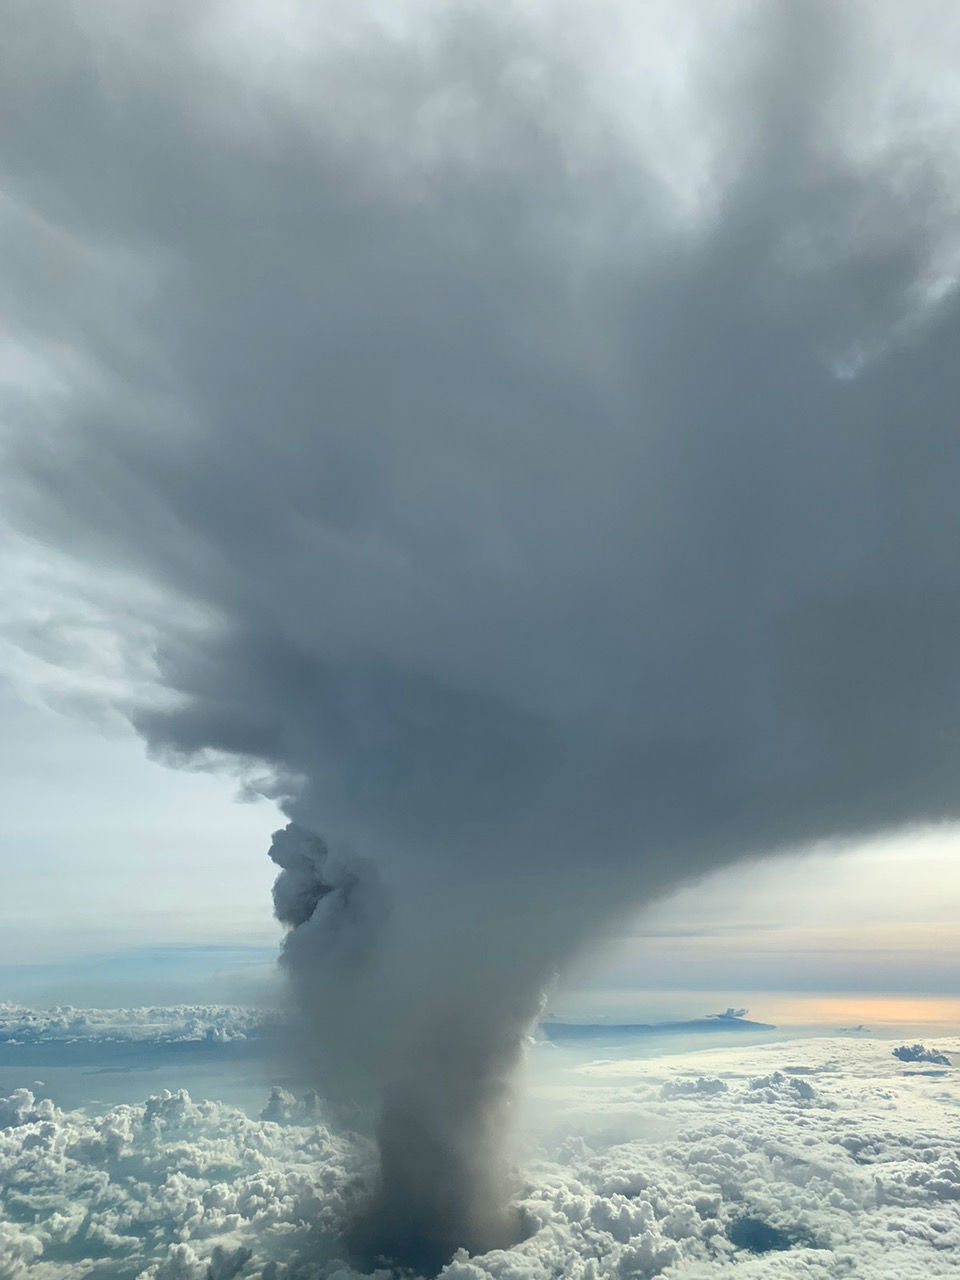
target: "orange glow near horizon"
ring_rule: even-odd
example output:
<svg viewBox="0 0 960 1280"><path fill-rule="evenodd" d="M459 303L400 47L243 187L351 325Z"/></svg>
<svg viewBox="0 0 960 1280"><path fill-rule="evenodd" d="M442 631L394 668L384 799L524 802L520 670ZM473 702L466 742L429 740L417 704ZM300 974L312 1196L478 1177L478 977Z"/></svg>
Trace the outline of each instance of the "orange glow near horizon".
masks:
<svg viewBox="0 0 960 1280"><path fill-rule="evenodd" d="M889 996L853 993L836 995L823 993L796 995L785 993L769 993L757 1001L757 1016L770 1018L782 1024L828 1023L834 1025L861 1024L878 1027L907 1024L960 1027L960 998L931 995L897 994Z"/></svg>

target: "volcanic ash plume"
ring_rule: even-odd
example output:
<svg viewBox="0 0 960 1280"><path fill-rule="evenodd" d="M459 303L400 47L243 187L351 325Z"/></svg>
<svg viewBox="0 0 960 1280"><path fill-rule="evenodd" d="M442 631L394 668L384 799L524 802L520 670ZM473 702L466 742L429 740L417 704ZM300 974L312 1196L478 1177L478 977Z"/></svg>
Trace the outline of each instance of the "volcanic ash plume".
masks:
<svg viewBox="0 0 960 1280"><path fill-rule="evenodd" d="M960 523L957 102L960 17L954 5L861 3L642 4L372 5L172 6L160 25L150 5L93 3L78 27L43 3L19 7L3 33L3 215L11 265L6 293L3 510L19 534L14 599L49 662L73 670L73 703L108 700L171 762L240 768L250 788L279 799L291 824L274 839L276 913L289 929L282 956L299 1012L301 1049L328 1099L345 1115L376 1116L381 1182L351 1236L356 1254L432 1269L454 1250L509 1243L511 1080L546 982L620 914L720 864L807 841L960 814Z"/></svg>
<svg viewBox="0 0 960 1280"><path fill-rule="evenodd" d="M274 892L277 917L290 927L282 957L301 1013L297 1046L346 1119L373 1106L382 1167L375 1197L351 1232L351 1244L364 1262L391 1257L429 1270L440 1266L460 1245L478 1250L513 1243L521 1233L521 1221L507 1206L510 1185L506 1148L512 1077L537 1008L537 995L545 976L542 967L525 974L511 949L509 964L484 964L466 935L434 936L423 910L395 895L388 905L373 868L335 862L321 840L292 824L275 834L270 856L282 867ZM485 920L490 948L502 946L495 915ZM433 910L449 910L454 904L436 899ZM398 907L411 911L405 922Z"/></svg>

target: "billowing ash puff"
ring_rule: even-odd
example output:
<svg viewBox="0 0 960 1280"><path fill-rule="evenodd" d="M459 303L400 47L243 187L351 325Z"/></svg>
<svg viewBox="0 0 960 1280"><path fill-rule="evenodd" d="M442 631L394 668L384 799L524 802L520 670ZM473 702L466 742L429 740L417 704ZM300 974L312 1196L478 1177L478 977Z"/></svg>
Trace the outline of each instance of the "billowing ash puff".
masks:
<svg viewBox="0 0 960 1280"><path fill-rule="evenodd" d="M286 828L275 833L270 850L270 858L282 869L273 887L274 908L277 919L294 930L299 926L308 924L314 916L320 901L336 891L336 886L328 882L331 877L326 868L329 853L322 840L298 829L295 825L289 824ZM341 902L346 900L350 885L340 886Z"/></svg>
<svg viewBox="0 0 960 1280"><path fill-rule="evenodd" d="M4 510L22 533L15 596L49 660L94 670L83 697L107 688L156 751L173 759L239 759L296 823L275 844L286 957L319 1081L343 1106L377 1099L383 1169L380 1196L356 1234L358 1250L427 1265L452 1250L510 1239L501 1139L512 1070L546 978L622 910L712 866L794 843L960 812L960 515L957 94L952 92L959 50L957 6L883 3L568 4L340 6L170 6L86 4L81 28L40 0L8 19L2 44L6 345Z"/></svg>

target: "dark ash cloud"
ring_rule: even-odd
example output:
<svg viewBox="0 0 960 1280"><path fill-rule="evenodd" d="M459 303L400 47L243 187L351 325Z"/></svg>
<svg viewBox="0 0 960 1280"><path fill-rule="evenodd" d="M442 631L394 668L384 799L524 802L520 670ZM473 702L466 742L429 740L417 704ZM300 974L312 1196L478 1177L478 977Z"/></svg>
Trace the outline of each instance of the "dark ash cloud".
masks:
<svg viewBox="0 0 960 1280"><path fill-rule="evenodd" d="M384 1178L373 1247L423 1264L505 1234L502 1125L513 1067L549 976L618 913L724 861L808 841L958 815L960 640L956 262L959 194L951 97L957 15L936 4L917 28L893 5L789 3L690 11L678 54L674 6L592 10L518 4L489 15L464 6L399 9L393 17L295 6L284 31L253 5L228 20L216 4L87 8L82 25L41 2L11 18L2 55L6 363L4 511L26 542L15 599L31 602L16 634L58 663L85 668L88 701L102 682L158 755L175 762L236 761L283 805L307 842L320 830L336 855L284 858L277 899L317 1080L347 1107L379 1106Z"/></svg>

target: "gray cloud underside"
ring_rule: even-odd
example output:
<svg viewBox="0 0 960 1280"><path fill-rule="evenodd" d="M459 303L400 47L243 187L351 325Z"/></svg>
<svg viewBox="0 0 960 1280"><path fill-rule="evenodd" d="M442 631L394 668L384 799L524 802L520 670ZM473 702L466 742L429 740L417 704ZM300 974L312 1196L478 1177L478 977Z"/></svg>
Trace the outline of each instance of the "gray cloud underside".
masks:
<svg viewBox="0 0 960 1280"><path fill-rule="evenodd" d="M488 20L459 9L400 31L305 54L298 91L252 82L210 47L213 10L152 27L146 7L108 29L103 9L41 50L48 10L20 14L6 43L6 206L13 281L9 329L65 382L58 396L33 390L14 405L7 500L26 528L113 571L130 570L204 611L205 631L157 617L159 681L182 698L174 709L133 709L151 742L180 751L222 748L310 776L308 805L336 829L418 848L471 840L495 861L505 828L539 839L632 857L639 843L685 865L726 851L955 811L957 677L956 314L950 297L928 316L917 295L951 244L957 173L933 133L873 138L869 162L848 154L859 123L850 85L865 77L878 111L889 90L857 43L877 38L868 7L773 6L754 16L753 39L732 16L697 54L691 128L713 112L719 157L693 226L679 220L638 141L592 104L600 64L583 59L519 11ZM858 377L835 376L850 351L866 352Z"/></svg>

